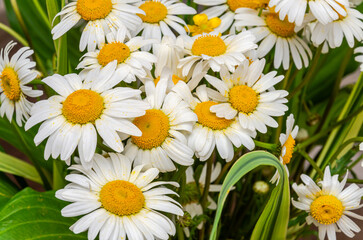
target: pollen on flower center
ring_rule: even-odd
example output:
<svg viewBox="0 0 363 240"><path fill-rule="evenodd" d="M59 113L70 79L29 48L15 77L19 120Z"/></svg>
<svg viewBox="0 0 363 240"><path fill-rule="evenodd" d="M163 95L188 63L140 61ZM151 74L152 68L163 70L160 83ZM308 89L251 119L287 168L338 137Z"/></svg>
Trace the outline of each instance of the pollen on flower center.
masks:
<svg viewBox="0 0 363 240"><path fill-rule="evenodd" d="M336 223L341 217L343 213L344 209L344 208L341 201L336 198L335 196L329 195L324 195L315 199L310 206L310 212L313 218L317 220L320 224L328 225L334 223Z"/></svg>
<svg viewBox="0 0 363 240"><path fill-rule="evenodd" d="M272 13L268 14L265 21L268 28L274 33L279 36L284 37L291 37L295 35L295 30L294 32L295 25L294 23L290 23L287 19L281 20L280 19L277 13Z"/></svg>
<svg viewBox="0 0 363 240"><path fill-rule="evenodd" d="M6 97L10 100L14 101L18 101L20 98L21 91L18 77L17 73L13 69L9 67L5 67L0 76L1 86L4 92Z"/></svg>
<svg viewBox="0 0 363 240"><path fill-rule="evenodd" d="M140 148L145 150L149 150L162 145L166 138L169 134L169 129L170 127L169 122L169 118L160 110L154 109L146 110L146 115L138 117L134 119L133 123L140 129L142 133L141 137L132 136L132 140L134 144L135 144Z"/></svg>
<svg viewBox="0 0 363 240"><path fill-rule="evenodd" d="M157 1L147 1L145 2L138 7L145 12L145 15L141 14L137 14L143 21L144 22L156 24L154 23L158 23L164 19L167 15L167 9L165 5Z"/></svg>
<svg viewBox="0 0 363 240"><path fill-rule="evenodd" d="M238 111L248 115L255 111L256 108L259 102L259 95L251 88L245 85L241 85L239 86L235 86L230 90L229 95L229 102L231 103L232 107Z"/></svg>
<svg viewBox="0 0 363 240"><path fill-rule="evenodd" d="M81 15L82 19L86 20L87 21L91 21L99 19L103 19L109 15L109 14L112 10L112 1L110 0L78 0L77 3L77 12Z"/></svg>
<svg viewBox="0 0 363 240"><path fill-rule="evenodd" d="M104 102L102 97L97 93L91 90L82 89L76 91L69 95L63 103L63 107L62 112L65 118L70 122L76 124L85 124L90 122L94 124L94 121L100 117L104 109Z"/></svg>
<svg viewBox="0 0 363 240"><path fill-rule="evenodd" d="M267 5L269 1L270 0L227 0L227 4L231 10L233 12L239 8L250 8L254 9L261 8Z"/></svg>
<svg viewBox="0 0 363 240"><path fill-rule="evenodd" d="M97 57L98 62L103 66L105 66L109 63L115 60L117 60L119 64L124 62L130 55L130 51L129 47L125 44L120 42L113 42L111 43L105 44L101 49Z"/></svg>
<svg viewBox="0 0 363 240"><path fill-rule="evenodd" d="M281 158L283 158L283 164L287 164L290 163L291 157L292 159L293 150L295 146L295 140L291 135L291 133L283 146L284 147L286 147L286 151L285 155Z"/></svg>
<svg viewBox="0 0 363 240"><path fill-rule="evenodd" d="M120 180L117 180L106 183L102 188L100 192L100 201L103 208L110 212L119 216L125 216L135 214L139 212L144 206L145 202L145 198L141 190L137 186L132 183L126 181Z"/></svg>
<svg viewBox="0 0 363 240"><path fill-rule="evenodd" d="M206 102L202 102L197 104L194 111L196 114L198 118L198 122L203 126L210 128L214 130L221 130L225 129L230 126L233 122L233 120L228 120L224 118L221 118L217 117L215 113L210 112L210 107L214 105L217 105L218 103L212 101L208 101Z"/></svg>
<svg viewBox="0 0 363 240"><path fill-rule="evenodd" d="M191 50L193 55L201 56L202 54L207 55L213 57L221 55L225 53L227 49L227 47L225 43L221 37L220 36L216 36L204 35L206 36L201 36L195 40L192 46Z"/></svg>

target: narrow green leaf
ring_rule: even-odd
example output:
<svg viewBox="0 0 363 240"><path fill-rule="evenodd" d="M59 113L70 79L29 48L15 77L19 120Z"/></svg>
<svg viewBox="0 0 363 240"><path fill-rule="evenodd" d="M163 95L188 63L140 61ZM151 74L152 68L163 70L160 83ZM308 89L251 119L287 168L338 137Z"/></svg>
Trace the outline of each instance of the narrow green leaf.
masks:
<svg viewBox="0 0 363 240"><path fill-rule="evenodd" d="M275 156L269 153L262 151L253 151L255 152L248 153L244 155L239 159L236 162L231 168L224 181L218 199L218 205L212 231L210 236L210 240L214 240L217 239L217 230L224 204L229 193L234 184L236 184L245 174L258 167L264 165L274 166L278 170L281 177L279 183L272 192L271 196L254 229L252 235L251 240L272 240L270 239L278 240L286 238L287 227L289 218L290 196L288 178L283 166Z"/></svg>
<svg viewBox="0 0 363 240"><path fill-rule="evenodd" d="M18 189L15 184L10 181L9 178L6 177L4 173L0 173L0 209L4 206L6 202L8 202L10 198L18 192Z"/></svg>
<svg viewBox="0 0 363 240"><path fill-rule="evenodd" d="M43 184L42 183L42 181L38 173L34 167L28 163L2 152L0 152L0 171L12 174L26 178L35 182Z"/></svg>

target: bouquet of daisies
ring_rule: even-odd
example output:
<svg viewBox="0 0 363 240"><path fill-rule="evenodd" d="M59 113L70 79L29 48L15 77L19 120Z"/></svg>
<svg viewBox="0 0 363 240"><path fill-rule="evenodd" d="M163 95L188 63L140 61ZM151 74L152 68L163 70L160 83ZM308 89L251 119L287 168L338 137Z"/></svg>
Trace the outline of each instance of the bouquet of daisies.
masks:
<svg viewBox="0 0 363 240"><path fill-rule="evenodd" d="M363 217L359 213L363 191L358 184L363 183L361 162L363 157L363 75L358 73L363 70L363 48L363 3L354 0L154 0L4 0L9 25L0 22L0 30L14 38L0 49L0 240L50 239L150 240L155 239L237 239L272 240L312 238L335 240L345 236L358 239Z"/></svg>

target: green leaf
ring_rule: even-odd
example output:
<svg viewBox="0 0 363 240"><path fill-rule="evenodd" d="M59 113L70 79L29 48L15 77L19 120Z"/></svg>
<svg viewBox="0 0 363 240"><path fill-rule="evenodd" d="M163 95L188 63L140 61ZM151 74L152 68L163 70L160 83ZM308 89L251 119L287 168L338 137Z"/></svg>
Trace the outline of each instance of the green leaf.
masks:
<svg viewBox="0 0 363 240"><path fill-rule="evenodd" d="M0 209L4 206L6 202L8 202L10 198L18 192L18 189L15 184L10 181L9 178L6 177L4 173L0 173Z"/></svg>
<svg viewBox="0 0 363 240"><path fill-rule="evenodd" d="M218 205L212 231L210 236L210 240L214 240L217 239L217 230L224 204L231 189L244 175L260 166L265 165L274 166L278 171L281 177L279 183L272 192L270 198L263 211L253 231L251 240L269 240L273 239L276 240L285 239L286 235L289 216L290 198L288 177L283 166L275 156L269 153L262 151L253 151L255 152L248 153L244 155L239 159L236 162L231 168L224 181L218 199Z"/></svg>
<svg viewBox="0 0 363 240"><path fill-rule="evenodd" d="M67 204L64 202L59 200L54 197L54 191L42 193L37 192L29 188L27 188L15 195L3 208L0 212L0 240L20 239L41 239L48 240L61 239L66 240L87 239L86 234L73 234L68 228L78 219L74 218L65 218L61 216L60 211Z"/></svg>
<svg viewBox="0 0 363 240"><path fill-rule="evenodd" d="M2 152L0 152L0 171L12 174L26 178L35 182L43 184L42 183L42 181L38 173L34 167L28 163Z"/></svg>

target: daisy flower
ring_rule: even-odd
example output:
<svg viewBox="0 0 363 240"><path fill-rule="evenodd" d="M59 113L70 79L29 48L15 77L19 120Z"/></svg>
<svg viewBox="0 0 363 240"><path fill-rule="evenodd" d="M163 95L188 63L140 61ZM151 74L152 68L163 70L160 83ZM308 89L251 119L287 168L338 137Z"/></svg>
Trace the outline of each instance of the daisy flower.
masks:
<svg viewBox="0 0 363 240"><path fill-rule="evenodd" d="M355 54L359 54L355 57L355 61L356 61L361 64L360 67L360 71L363 72L363 47L361 46L362 47L357 47L354 51Z"/></svg>
<svg viewBox="0 0 363 240"><path fill-rule="evenodd" d="M312 35L311 39L313 43L319 45L326 41L328 42L330 48L335 48L340 46L344 38L346 39L350 48L354 48L355 39L359 42L363 40L363 24L362 20L363 18L363 14L357 10L352 8L346 8L347 15L344 17L340 16L339 19L325 25L321 23L317 23L312 31Z"/></svg>
<svg viewBox="0 0 363 240"><path fill-rule="evenodd" d="M181 35L187 34L184 28L186 24L183 19L182 19L176 15L187 15L196 14L196 10L177 0L154 0L150 1L145 1L137 2L136 4L139 8L145 12L145 14L137 14L142 20L142 24L138 28L132 35L136 35L142 31L142 37L145 39L155 39L161 41L162 36L169 36L175 39L175 35L171 29L171 28ZM149 51L151 49L151 45L143 48L145 51Z"/></svg>
<svg viewBox="0 0 363 240"><path fill-rule="evenodd" d="M214 1L206 0L194 0L194 2L200 5L211 7L201 12L205 14L210 18L219 17L221 20L221 25L214 30L222 33L230 29L233 34L234 28L233 24L234 22L235 11L239 8L250 8L254 9L263 8L267 6L269 0L212 0Z"/></svg>
<svg viewBox="0 0 363 240"><path fill-rule="evenodd" d="M46 100L39 101L33 107L31 111L31 116L25 126L26 130L43 121L38 132L34 139L36 145L40 144L43 140L49 137L45 147L44 155L47 160L51 154L54 159L60 155L61 160L68 160L78 145L78 151L82 164L90 164L96 149L97 141L97 133L109 147L118 152L123 151L123 144L117 132L137 136L141 136L141 132L129 119L144 115L146 110L150 107L147 103L143 102L140 98L141 91L128 88L123 88L119 87L111 89L118 83L111 78L113 72L116 67L116 62L108 65L99 72L94 75L94 79L89 81L83 80L77 74L69 74L65 76L55 75L46 78L42 81L56 91L60 95L55 95Z"/></svg>
<svg viewBox="0 0 363 240"><path fill-rule="evenodd" d="M193 17L193 21L195 25L188 25L184 27L186 31L191 33L193 37L199 34L212 32L216 28L221 24L221 20L217 17L216 17L209 19L208 20L208 16L205 14L198 14L194 16Z"/></svg>
<svg viewBox="0 0 363 240"><path fill-rule="evenodd" d="M275 11L279 13L279 16L281 20L287 19L289 22L293 22L298 26L302 25L307 7L309 4L309 8L312 13L319 22L325 25L337 19L341 16L346 16L347 14L345 7L349 6L348 0L292 0L270 0L269 7L275 7Z"/></svg>
<svg viewBox="0 0 363 240"><path fill-rule="evenodd" d="M119 82L123 81L129 83L136 81L136 77L141 78L146 76L146 70L151 70L153 62L156 62L156 57L151 53L143 51L139 51L140 47L153 43L155 40L145 40L140 37L135 37L126 42L125 39L126 31L120 29L115 36L113 33L107 35L107 43L103 45L99 50L89 52L84 55L82 60L77 67L77 69L82 68L81 75L92 74L92 70L97 69L98 71L106 66L113 61L117 61L117 66L112 78Z"/></svg>
<svg viewBox="0 0 363 240"><path fill-rule="evenodd" d="M185 102L175 93L171 92L166 94L168 79L163 77L155 87L154 81L146 81L145 84L146 97L145 101L151 105L151 109L146 110L146 115L136 118L132 121L142 132L142 136L133 136L129 139L125 148L124 154L137 164L143 164L147 167L156 167L162 172L167 172L174 171L176 168L173 161L181 165L188 166L192 165L194 161L193 159L194 151L187 146L187 139L184 133L191 132L194 124L197 119L196 115L192 112Z"/></svg>
<svg viewBox="0 0 363 240"><path fill-rule="evenodd" d="M215 72L219 72L222 67L227 67L229 71L234 72L236 66L243 62L246 58L244 54L248 51L257 48L257 45L254 43L255 39L254 35L249 31L244 31L236 35L221 36L221 34L216 32L206 33L192 37L186 36L188 35L183 36L186 57L180 60L178 68L182 68L182 74L186 77L190 71L194 74L207 70L210 68Z"/></svg>
<svg viewBox="0 0 363 240"><path fill-rule="evenodd" d="M70 183L63 189L56 191L56 197L64 201L73 202L61 210L61 214L65 217L72 217L84 215L75 223L70 228L73 232L77 234L88 230L88 239L92 240L96 238L99 233L99 240L124 239L169 239L169 235L174 235L176 231L173 222L161 212L182 216L183 214L180 204L167 195L177 195L175 192L163 186L168 184L176 187L180 186L175 182L152 181L158 176L159 172L156 168L151 168L144 172L141 171L143 166L141 165L132 168L131 163L126 157L120 154L109 153L107 158L95 153L94 160L95 164L92 169L87 169L80 165L73 165L69 169L75 171L65 177Z"/></svg>
<svg viewBox="0 0 363 240"><path fill-rule="evenodd" d="M277 70L282 64L285 70L289 69L291 55L297 69L302 69L303 63L306 68L309 64L309 60L312 56L311 50L305 42L297 34L294 23L290 23L287 19L281 21L277 13L268 10L262 11L261 16L259 14L256 10L245 8L237 9L235 18L237 27L254 27L250 30L256 37L256 42L260 42L258 49L257 48L258 57L261 58L265 56L275 47L274 56L274 66Z"/></svg>
<svg viewBox="0 0 363 240"><path fill-rule="evenodd" d="M299 127L294 125L295 120L293 114L290 114L287 119L286 124L286 134L282 133L281 133L279 138L282 148L281 153L279 157L281 163L283 164L288 175L289 177L289 171L286 164L290 163L294 149L296 143L295 140L299 130ZM270 181L273 183L277 182L278 183L280 176L277 170L274 175Z"/></svg>
<svg viewBox="0 0 363 240"><path fill-rule="evenodd" d="M68 31L80 21L88 23L83 30L79 45L80 51L84 51L87 47L88 51L95 51L97 44L99 48L105 43L105 36L110 32L115 32L119 29L128 29L131 31L135 30L141 23L141 19L135 14L145 14L142 10L130 4L140 1L138 0L99 0L95 1L85 0L71 0L55 17L61 16L61 21L52 29L53 39L57 39Z"/></svg>
<svg viewBox="0 0 363 240"><path fill-rule="evenodd" d="M229 119L233 119L237 116L241 127L253 131L257 130L262 133L267 133L267 126L276 128L278 124L271 116L282 116L288 109L285 103L288 101L284 98L289 94L284 90L276 90L272 87L282 80L283 76L276 76L277 72L273 71L265 75L262 74L265 64L265 59L257 60L251 63L246 60L237 68L235 73L231 75L228 71L220 71L221 79L207 75L205 77L208 82L218 90L211 93L211 98L218 101L219 103L210 107L210 111L216 113L217 117Z"/></svg>
<svg viewBox="0 0 363 240"><path fill-rule="evenodd" d="M203 85L199 86L196 90L196 94L197 98L193 97L188 86L183 82L179 82L172 90L176 92L189 104L191 109L194 111L198 118L197 122L194 126L191 134L188 138L188 146L195 151L196 156L202 161L206 161L211 155L216 147L218 152L222 159L225 159L227 162L232 160L234 155L234 146L238 148L243 145L250 150L254 149L255 145L251 137L251 136L255 137L256 132L243 129L235 118L230 119L220 118L210 111L211 107L216 105L219 103L212 100L209 95L216 95L215 91Z"/></svg>
<svg viewBox="0 0 363 240"><path fill-rule="evenodd" d="M338 179L338 175L331 176L329 167L326 167L323 181L319 182L321 188L315 184L315 183L311 178L304 174L301 175L301 179L305 185L302 184L298 185L295 182L292 186L298 196L298 200L296 201L292 198L292 204L299 209L307 212L310 214L306 217L306 221L308 224L315 223L313 224L319 228L319 239L324 240L326 234L329 240L336 240L336 231L341 231L350 238L354 237L354 232L360 232L360 227L348 217L351 217L363 220L363 217L350 211L361 208L360 203L363 191L360 187L355 184L350 184L347 188L343 190L347 180L348 173L340 183Z"/></svg>
<svg viewBox="0 0 363 240"><path fill-rule="evenodd" d="M206 177L207 164L206 163L203 167L197 186L194 176L194 172L192 167L188 167L186 171L186 182L185 189L182 197L181 195L180 201L185 211L186 211L190 214L192 219L197 216L203 215L203 209L200 203L200 194L204 189ZM210 183L212 183L216 180L219 175L221 171L221 163L216 163L212 168ZM218 184L210 184L209 188L209 192L220 192L222 185ZM208 195L208 209L213 210L217 209L217 205L213 199ZM184 232L188 238L190 234L189 228L183 228ZM202 229L203 225L202 221L197 227L198 229ZM197 188L199 184L199 189Z"/></svg>
<svg viewBox="0 0 363 240"><path fill-rule="evenodd" d="M36 64L28 58L35 52L28 47L23 47L9 59L9 53L16 44L15 42L11 41L6 45L5 49L1 49L0 56L0 113L1 117L6 116L11 123L15 111L16 122L20 127L24 121L29 118L30 110L33 104L25 98L28 97L38 97L42 95L42 90L34 90L30 87L25 85L33 81L37 76L37 72L32 69Z"/></svg>

